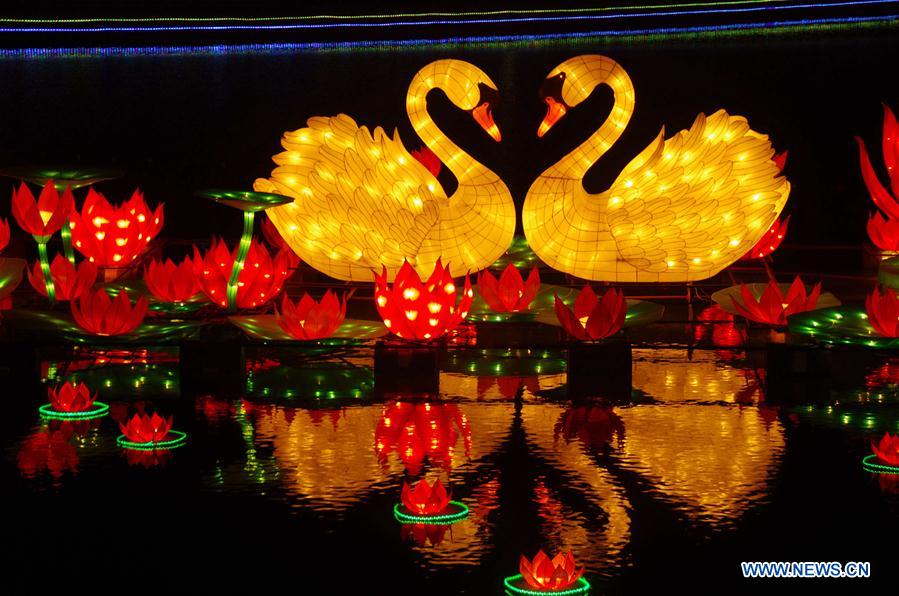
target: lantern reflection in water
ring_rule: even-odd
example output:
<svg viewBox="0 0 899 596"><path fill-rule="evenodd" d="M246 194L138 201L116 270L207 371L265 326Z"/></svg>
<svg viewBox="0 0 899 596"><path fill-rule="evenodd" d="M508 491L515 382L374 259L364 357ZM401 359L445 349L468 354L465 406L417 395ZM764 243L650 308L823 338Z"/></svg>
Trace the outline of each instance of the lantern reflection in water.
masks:
<svg viewBox="0 0 899 596"><path fill-rule="evenodd" d="M640 474L651 482L664 499L681 508L691 517L720 528L737 522L741 515L767 497L768 480L778 467L785 445L782 425L778 422L766 422L756 408L737 409L709 404L702 405L669 404L665 405L646 405L618 410L628 432L621 459L626 468Z"/></svg>
<svg viewBox="0 0 899 596"><path fill-rule="evenodd" d="M684 349L633 349L633 387L659 401L670 402L713 402L750 403L758 400L760 395L759 387L753 376L742 369L721 362L715 351L694 350L688 358Z"/></svg>
<svg viewBox="0 0 899 596"><path fill-rule="evenodd" d="M460 439L465 458L469 457L471 445L471 431L468 420L456 404L433 402L404 402L398 401L385 407L375 431L375 447L378 459L385 466L390 453L395 452L410 474L416 475L421 472L425 457L434 466L448 470L452 469L454 457Z"/></svg>
<svg viewBox="0 0 899 596"><path fill-rule="evenodd" d="M522 410L523 429L529 441L529 453L539 461L545 461L554 474L539 479L535 487L534 496L545 532L545 544L578 552L587 568L611 570L621 563L624 550L630 542L630 504L622 487L614 476L604 466L597 463L595 456L588 447L579 441L558 441L558 423L569 414L564 407L544 402L538 406L525 405ZM561 490L578 492L584 498L576 501L561 497Z"/></svg>
<svg viewBox="0 0 899 596"><path fill-rule="evenodd" d="M55 480L59 480L66 471L76 473L79 462L76 446L72 441L73 427L68 424L40 428L25 438L18 452L17 462L20 473L27 478L35 478L47 471Z"/></svg>

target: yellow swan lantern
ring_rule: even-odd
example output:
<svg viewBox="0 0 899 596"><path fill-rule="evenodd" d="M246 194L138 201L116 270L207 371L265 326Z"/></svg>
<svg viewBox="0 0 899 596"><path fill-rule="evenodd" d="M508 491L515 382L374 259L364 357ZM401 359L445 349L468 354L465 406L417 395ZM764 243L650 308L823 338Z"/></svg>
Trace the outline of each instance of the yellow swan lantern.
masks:
<svg viewBox="0 0 899 596"><path fill-rule="evenodd" d="M567 60L550 72L541 91L548 110L537 134L541 137L571 108L582 102L602 83L611 87L615 103L608 118L594 134L536 179L527 193L522 212L523 230L532 249L547 265L583 279L618 282L684 282L709 278L743 256L773 224L788 200L790 185L772 159L774 151L768 137L751 130L746 119L720 110L709 116L700 113L691 128L664 139L664 127L655 140L625 167L609 189L596 195L587 193L582 182L587 171L618 140L634 111L635 93L631 80L622 67L612 59L597 55L584 55Z"/></svg>
<svg viewBox="0 0 899 596"><path fill-rule="evenodd" d="M512 196L500 178L461 149L440 130L427 112L426 96L433 89L442 89L453 105L470 112L477 123L498 142L501 136L490 112L498 96L495 84L482 70L466 62L449 59L432 62L414 75L405 100L408 116L417 134L458 180L458 189L448 198L438 180L405 149L396 130L392 138L379 126L371 133L347 115L309 118L308 127L283 134L284 151L273 158L277 165L269 179L256 179L255 190L291 195L295 202L266 211L293 251L314 268L334 278L352 281L372 281L372 272L386 266L391 281L406 258L423 278L431 273L438 257L458 274L478 271L492 264L510 246L517 221Z"/></svg>

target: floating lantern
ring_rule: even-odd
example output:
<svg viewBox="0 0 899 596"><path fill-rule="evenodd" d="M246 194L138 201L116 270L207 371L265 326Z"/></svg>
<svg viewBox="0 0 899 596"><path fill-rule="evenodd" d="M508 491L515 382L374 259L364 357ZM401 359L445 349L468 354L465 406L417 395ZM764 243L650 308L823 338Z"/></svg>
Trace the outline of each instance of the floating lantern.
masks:
<svg viewBox="0 0 899 596"><path fill-rule="evenodd" d="M141 324L147 311L148 301L146 297L142 295L133 306L127 294L123 291L119 293L112 299L103 287L93 290L87 290L77 299L71 301L71 313L79 327L91 334L103 336L124 335L132 332Z"/></svg>
<svg viewBox="0 0 899 596"><path fill-rule="evenodd" d="M307 265L340 280L368 282L372 271L385 267L390 282L407 260L422 277L428 275L439 257L459 271L479 271L491 265L508 248L516 228L516 210L513 197L500 177L466 153L449 135L439 129L428 112L428 94L439 88L453 105L468 112L479 126L497 142L502 136L491 114L498 95L496 85L476 66L459 60L445 59L428 64L413 77L406 96L406 110L414 131L459 182L456 191L449 197L433 172L408 152L397 133L391 137L381 126L371 131L344 114L310 118L305 128L284 133L281 143L285 150L272 158L277 165L268 179L256 179L254 189L286 194L294 198L292 204L272 209L269 214L284 238Z"/></svg>
<svg viewBox="0 0 899 596"><path fill-rule="evenodd" d="M622 135L634 111L635 91L629 76L619 64L606 56L586 55L569 59L550 72L540 93L548 109L537 133L541 137L570 110L588 98L600 84L611 88L615 103L605 122L594 134L538 177L529 190L522 208L522 226L533 251L550 267L584 279L615 282L681 282L708 279L740 258L770 229L785 206L791 187L773 159L774 152L768 136L751 130L745 118L720 110L709 116L700 113L691 128L664 139L664 130L622 170L609 189L596 195L586 193L582 182L586 173Z"/></svg>
<svg viewBox="0 0 899 596"><path fill-rule="evenodd" d="M292 337L299 340L310 340L330 337L345 319L347 294L339 301L336 294L328 290L318 303L305 292L299 303L294 304L285 293L280 311L275 307L275 315L278 323L283 330Z"/></svg>
<svg viewBox="0 0 899 596"><path fill-rule="evenodd" d="M887 288L883 294L876 288L866 297L865 308L869 324L880 336L892 338L899 337L899 300L895 291L891 288Z"/></svg>
<svg viewBox="0 0 899 596"><path fill-rule="evenodd" d="M39 407L40 414L43 418L67 420L86 420L103 417L109 412L109 406L96 400L96 394L91 395L89 388L83 383L72 384L68 380L65 384L52 388L48 388L48 396L50 403Z"/></svg>
<svg viewBox="0 0 899 596"><path fill-rule="evenodd" d="M289 258L286 250L280 250L273 259L264 246L253 240L247 242L245 251L243 240L235 252L231 251L222 239L213 239L211 247L204 255L195 247L194 258L197 279L203 292L209 300L222 307L230 309L243 308L252 308L263 305L279 294L288 275Z"/></svg>
<svg viewBox="0 0 899 596"><path fill-rule="evenodd" d="M503 271L499 280L487 269L478 275L477 286L478 292L487 304L496 312L518 312L527 311L530 304L537 295L540 287L540 279L537 267L533 267L525 283L516 266L510 262Z"/></svg>
<svg viewBox="0 0 899 596"><path fill-rule="evenodd" d="M118 206L112 206L100 192L89 189L80 214L76 211L71 214L69 225L71 230L74 247L91 262L100 267L109 268L119 268L127 266L140 256L151 241L159 232L163 225L163 207L162 203L152 213L139 190L135 190L131 198Z"/></svg>
<svg viewBox="0 0 899 596"><path fill-rule="evenodd" d="M74 198L70 190L66 189L61 196L52 182L48 181L41 192L37 202L26 184L22 183L18 190L13 190L12 212L20 227L33 236L38 246L40 264L44 275L47 295L51 303L55 303L55 289L53 285L47 253L47 243L52 235L61 228L74 209Z"/></svg>
<svg viewBox="0 0 899 596"><path fill-rule="evenodd" d="M255 306L265 303L279 292L284 279L274 279L277 283L277 290L258 288L249 295L245 290L243 302L238 296L241 288L252 284L250 280L240 280L241 272L245 269L246 260L255 243L252 239L255 213L280 205L292 202L293 198L278 194L257 192L222 190L206 190L197 195L239 210L243 212L243 230L235 257L228 259L231 271L226 279L225 293L220 291L218 297L209 296L206 286L212 279L218 287L217 275L209 272L208 264L204 267L201 282L204 286L204 290L212 301L226 307L232 312L239 307ZM283 268L284 276L279 275L283 267L276 267L277 276L270 271L261 273L264 279L286 278L286 270L290 260L286 255L287 251L281 249L278 254L277 261L284 254L283 260L288 261ZM255 250L264 252L268 256L267 251L257 245ZM259 268L258 260L252 266ZM249 275L254 277L254 281L258 281L258 276ZM210 288L215 292L219 288Z"/></svg>
<svg viewBox="0 0 899 596"><path fill-rule="evenodd" d="M506 589L513 594L552 594L556 596L570 596L588 593L591 587L588 581L582 577L584 568L577 569L572 553L560 553L551 559L540 549L532 562L522 555L520 561L519 574L505 579L504 584Z"/></svg>
<svg viewBox="0 0 899 596"><path fill-rule="evenodd" d="M121 434L117 439L117 444L126 449L145 451L174 449L185 444L187 437L186 433L172 429L172 417L164 419L155 412L151 415L143 414L136 414L125 423L120 423Z"/></svg>
<svg viewBox="0 0 899 596"><path fill-rule="evenodd" d="M618 332L624 323L627 312L627 305L623 292L609 288L600 300L588 283L576 298L573 309L565 305L558 295L555 296L555 313L560 323L567 332L579 340L597 340L609 337Z"/></svg>
<svg viewBox="0 0 899 596"><path fill-rule="evenodd" d="M452 501L449 494L439 479L435 480L433 484L428 484L427 480L422 479L417 484L414 489L404 482L401 497L401 503L394 506L394 517L403 524L448 525L460 521L468 516L469 510L467 506L458 501Z"/></svg>
<svg viewBox="0 0 899 596"><path fill-rule="evenodd" d="M7 246L10 239L10 228L7 220L3 219L0 219L0 252L2 252Z"/></svg>
<svg viewBox="0 0 899 596"><path fill-rule="evenodd" d="M61 255L57 254L50 265L49 269L53 284L47 284L43 274L42 266L39 262L35 262L32 269L28 271L28 279L33 288L40 293L46 296L48 285L52 285L55 290L55 299L59 301L70 301L80 296L94 285L98 272L97 267L89 261L84 261L77 267Z"/></svg>
<svg viewBox="0 0 899 596"><path fill-rule="evenodd" d="M871 447L874 453L863 458L863 465L864 469L873 473L899 475L899 434L892 436L888 433L885 433L878 444L872 441Z"/></svg>
<svg viewBox="0 0 899 596"><path fill-rule="evenodd" d="M467 316L472 304L473 294L468 274L466 275L461 298L457 304L457 289L449 270L438 259L428 280L424 283L410 264L406 261L397 273L392 289L388 284L388 271L385 266L380 275L375 274L375 298L377 309L387 328L399 338L414 340L429 340L437 338L456 328Z"/></svg>
<svg viewBox="0 0 899 596"><path fill-rule="evenodd" d="M153 259L145 269L144 280L150 293L159 300L166 303L183 303L188 301L202 290L196 275L196 266L192 257L185 257L177 266L170 258L162 262Z"/></svg>
<svg viewBox="0 0 899 596"><path fill-rule="evenodd" d="M758 323L775 326L783 326L787 324L787 317L793 314L808 311L815 310L817 306L821 288L821 283L816 284L809 294L800 276L796 276L785 296L780 286L774 281L769 282L761 296L757 298L745 284L740 285L741 302L733 298L733 307L737 313L745 318Z"/></svg>

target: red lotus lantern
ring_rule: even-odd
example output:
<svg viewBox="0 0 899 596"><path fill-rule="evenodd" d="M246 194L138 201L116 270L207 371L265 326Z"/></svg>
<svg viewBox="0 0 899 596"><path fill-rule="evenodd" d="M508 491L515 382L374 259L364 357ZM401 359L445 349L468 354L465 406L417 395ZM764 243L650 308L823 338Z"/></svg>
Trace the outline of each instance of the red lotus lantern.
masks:
<svg viewBox="0 0 899 596"><path fill-rule="evenodd" d="M891 218L884 218L879 211L869 217L866 228L870 239L875 246L884 251L895 252L899 252L899 219Z"/></svg>
<svg viewBox="0 0 899 596"><path fill-rule="evenodd" d="M859 137L855 137L859 147L860 164L864 181L872 200L879 209L885 213L890 220L899 219L899 203L895 198L899 193L899 126L892 112L888 106L884 105L884 118L882 140L883 161L886 166L891 185L893 196L889 193L879 180L871 164L864 141Z"/></svg>
<svg viewBox="0 0 899 596"><path fill-rule="evenodd" d="M236 307L241 308L251 308L263 305L280 293L288 274L289 257L290 251L280 249L273 259L265 248L255 240L251 240L243 268L239 274L236 295ZM197 278L204 294L213 302L224 308L228 307L228 286L236 254L230 250L222 239L214 239L208 252L204 255L194 246L194 260Z"/></svg>
<svg viewBox="0 0 899 596"><path fill-rule="evenodd" d="M560 323L567 332L579 340L599 340L615 334L620 330L626 317L627 307L623 292L615 289L608 289L600 300L589 285L585 285L583 289L576 298L573 310L566 306L559 297L555 295L555 313Z"/></svg>
<svg viewBox="0 0 899 596"><path fill-rule="evenodd" d="M409 484L404 482L401 495L401 501L406 510L420 516L437 515L445 511L450 503L450 496L439 479L435 480L433 484L428 484L426 480L422 479L417 484L414 489L410 488Z"/></svg>
<svg viewBox="0 0 899 596"><path fill-rule="evenodd" d="M177 266L171 259L161 262L154 259L150 262L145 271L144 280L149 291L159 300L166 303L184 303L200 292L200 286L196 276L196 267L192 258L186 256Z"/></svg>
<svg viewBox="0 0 899 596"><path fill-rule="evenodd" d="M396 275L392 289L388 284L386 266L381 275L375 274L375 298L378 311L388 329L401 339L428 340L440 337L454 329L467 317L473 298L470 280L466 274L461 300L456 304L457 295L456 288L448 267L444 268L438 258L431 276L424 283L406 260Z"/></svg>
<svg viewBox="0 0 899 596"><path fill-rule="evenodd" d="M427 168L428 171L435 177L439 175L442 165L436 154L427 146L422 146L419 150L412 150L411 154L414 158Z"/></svg>
<svg viewBox="0 0 899 596"><path fill-rule="evenodd" d="M4 250L8 244L10 239L10 228L7 220L3 219L0 219L0 253Z"/></svg>
<svg viewBox="0 0 899 596"><path fill-rule="evenodd" d="M95 283L98 273L97 266L85 260L77 267L58 253L50 265L50 273L55 292L55 299L61 301L68 301L77 298L90 289ZM47 297L47 286L40 261L35 263L32 269L27 272L29 281L33 288L43 295Z"/></svg>
<svg viewBox="0 0 899 596"><path fill-rule="evenodd" d="M432 463L446 469L450 469L459 438L461 435L465 454L469 452L471 445L471 431L469 421L456 404L448 404L429 402L396 402L385 408L375 430L375 446L378 459L383 465L387 464L389 454L395 451L410 474L416 475L420 472L426 456Z"/></svg>
<svg viewBox="0 0 899 596"><path fill-rule="evenodd" d="M58 412L85 412L92 409L97 395L91 395L89 388L83 383L76 383L74 386L70 381L56 388L48 388L48 395L51 407Z"/></svg>
<svg viewBox="0 0 899 596"><path fill-rule="evenodd" d="M135 330L142 322L147 311L148 303L146 296L141 296L136 303L132 304L126 292L122 291L115 298L111 298L103 287L96 290L86 290L78 299L71 301L71 311L76 323L84 330L95 335L107 336L128 334Z"/></svg>
<svg viewBox="0 0 899 596"><path fill-rule="evenodd" d="M877 445L872 441L872 450L882 464L899 468L899 434L892 436L888 433L885 433Z"/></svg>
<svg viewBox="0 0 899 596"><path fill-rule="evenodd" d="M149 243L161 230L163 223L163 204L158 205L155 212L151 212L139 190L135 190L131 198L118 206L111 205L103 195L93 189L89 189L81 213L73 212L70 217L70 227L74 246L90 261L101 267L123 267L133 262L146 248Z"/></svg>
<svg viewBox="0 0 899 596"><path fill-rule="evenodd" d="M718 304L713 304L704 309L697 317L699 322L694 328L694 341L698 343L704 341L709 334L713 346L724 348L740 347L745 340L744 333L735 325L734 315L726 311Z"/></svg>
<svg viewBox="0 0 899 596"><path fill-rule="evenodd" d="M271 221L269 217L264 217L261 226L264 238L270 247L279 250L284 250L288 253L289 265L289 270L294 270L300 265L300 259L292 250L280 234L277 229Z"/></svg>
<svg viewBox="0 0 899 596"><path fill-rule="evenodd" d="M159 443L167 439L172 427L172 417L165 419L154 412L152 416L145 414L136 414L125 423L120 423L120 429L126 439L134 443Z"/></svg>
<svg viewBox="0 0 899 596"><path fill-rule="evenodd" d="M494 312L520 312L528 310L530 304L536 296L540 286L540 279L537 267L532 268L526 283L513 263L509 263L501 275L499 281L490 271L484 271L479 275L477 283L478 292Z"/></svg>
<svg viewBox="0 0 899 596"><path fill-rule="evenodd" d="M873 292L867 296L865 305L869 323L879 335L886 337L899 337L899 299L893 289L889 288L882 294L876 287Z"/></svg>
<svg viewBox="0 0 899 596"><path fill-rule="evenodd" d="M790 218L789 216L782 220L776 220L772 226L742 259L743 260L761 259L767 257L777 250L781 244L786 234Z"/></svg>
<svg viewBox="0 0 899 596"><path fill-rule="evenodd" d="M12 205L12 213L21 228L37 238L47 239L61 229L62 225L74 210L74 197L68 188L60 195L52 181L48 181L43 188L37 201L27 185L23 182L18 190L13 192Z"/></svg>
<svg viewBox="0 0 899 596"><path fill-rule="evenodd" d="M541 549L531 562L523 554L521 557L519 570L523 579L530 588L540 591L559 591L569 588L579 581L584 571L583 567L577 568L572 553L560 553L551 559Z"/></svg>
<svg viewBox="0 0 899 596"><path fill-rule="evenodd" d="M318 303L306 293L295 305L285 293L282 301L281 310L275 309L275 315L278 323L284 331L292 337L299 340L311 340L329 337L344 321L346 309L346 294L341 301L337 298L336 294L328 290Z"/></svg>
<svg viewBox="0 0 899 596"><path fill-rule="evenodd" d="M780 326L787 325L787 316L800 312L814 310L820 294L821 284L816 284L810 293L807 293L805 286L798 275L794 280L785 297L776 281L770 281L760 298L756 299L745 284L741 284L742 304L733 299L733 306L737 313L747 319L767 325Z"/></svg>

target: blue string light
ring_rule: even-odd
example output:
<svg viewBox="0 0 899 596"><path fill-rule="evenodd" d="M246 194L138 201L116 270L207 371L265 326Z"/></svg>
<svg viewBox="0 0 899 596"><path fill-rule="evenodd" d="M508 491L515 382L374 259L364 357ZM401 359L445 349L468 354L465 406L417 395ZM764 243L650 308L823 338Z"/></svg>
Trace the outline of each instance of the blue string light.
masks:
<svg viewBox="0 0 899 596"><path fill-rule="evenodd" d="M563 33L460 36L430 39L399 39L356 41L259 43L237 44L102 47L0 48L0 59L17 59L154 56L290 53L306 51L381 49L453 45L504 44L519 42L526 43L557 41L586 41L592 38L610 37L624 39L657 36L682 36L712 34L775 32L779 29L798 28L812 30L855 25L896 26L899 14L865 17L842 17L732 24L632 29L613 29Z"/></svg>
<svg viewBox="0 0 899 596"><path fill-rule="evenodd" d="M631 19L733 14L808 9L825 9L845 7L895 4L898 0L848 0L834 3L809 3L782 5L693 9L687 10L651 11L632 13L544 15L537 16L461 19L402 20L378 22L283 23L266 25L246 24L189 25L107 26L95 27L0 27L0 33L110 33L236 31L305 30L353 28L357 29L420 26L453 26L552 23L556 22Z"/></svg>

